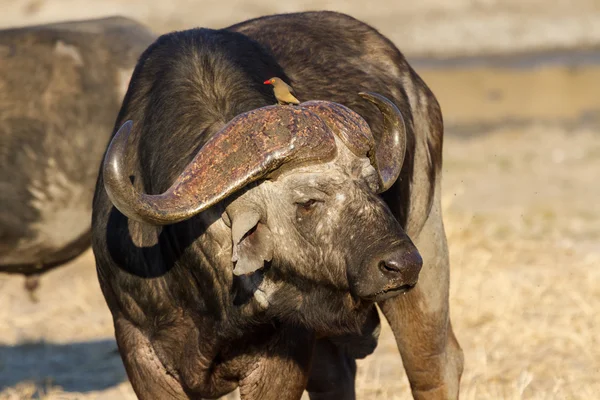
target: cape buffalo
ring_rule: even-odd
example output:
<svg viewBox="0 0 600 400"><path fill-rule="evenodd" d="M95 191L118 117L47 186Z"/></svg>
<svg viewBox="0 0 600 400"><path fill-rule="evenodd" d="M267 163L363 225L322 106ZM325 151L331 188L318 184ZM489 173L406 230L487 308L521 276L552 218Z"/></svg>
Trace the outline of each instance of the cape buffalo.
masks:
<svg viewBox="0 0 600 400"><path fill-rule="evenodd" d="M92 199L100 162L112 132L112 124L121 104L132 71L140 54L156 38L146 28L129 19L114 17L7 29L0 32L0 271L32 275L61 264L78 255L90 245Z"/></svg>
<svg viewBox="0 0 600 400"><path fill-rule="evenodd" d="M239 387L243 399L299 399L306 388L312 399L354 399L355 359L368 355L375 347L380 324L375 307L378 303L394 331L415 399L457 398L463 357L448 318L448 257L440 207L440 182L443 126L440 109L433 95L392 43L374 29L346 15L332 12L308 12L262 17L220 30L194 29L162 35L141 55L117 120L96 189L93 208L93 246L101 288L113 316L119 350L135 392L142 399L217 398ZM277 105L271 86L262 83L277 76L293 88L300 105Z"/></svg>

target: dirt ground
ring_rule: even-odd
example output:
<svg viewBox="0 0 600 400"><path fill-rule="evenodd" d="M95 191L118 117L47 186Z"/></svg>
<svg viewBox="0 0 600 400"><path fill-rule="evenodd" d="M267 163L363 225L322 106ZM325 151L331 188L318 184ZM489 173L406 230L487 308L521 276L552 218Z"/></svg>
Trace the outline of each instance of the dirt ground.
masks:
<svg viewBox="0 0 600 400"><path fill-rule="evenodd" d="M445 140L443 190L444 215L451 256L451 314L455 332L465 352L466 365L460 393L462 399L600 399L600 186L598 182L600 159L598 68L594 64L583 67L551 67L457 69L453 68L416 68L439 97L449 129ZM39 303L32 303L23 289L22 277L0 275L0 400L42 398L49 400L135 399L116 350L111 319L97 284L92 254L87 252L75 261L44 276L39 293ZM534 27L543 20L553 34L522 28L524 40L511 46L516 49L561 45L588 45L600 37L598 1L556 2L556 6L539 9L540 2L454 0L447 2L428 0L414 6L408 2L391 2L383 9L353 13L377 26L411 54L458 54L481 50L503 50L510 45L516 22L505 22L504 29L493 24L498 14L518 18L540 9L527 26ZM0 1L0 25L67 18L95 13L124 13L134 17L137 12L158 31L190 23L186 8L207 4L212 13L204 18L217 26L251 16L285 10L285 2L260 1L251 7L246 3L201 2L179 1L153 4L151 11L142 1L106 1L85 10L86 1ZM392 335L385 325L376 354L360 362L357 383L358 399L410 399L408 385ZM490 33L465 44L463 31L490 21ZM335 8L335 2L307 2L303 8L359 9L356 1ZM438 28L421 36L415 21L440 20ZM556 39L559 23L551 24L563 10L565 14L561 39Z"/></svg>

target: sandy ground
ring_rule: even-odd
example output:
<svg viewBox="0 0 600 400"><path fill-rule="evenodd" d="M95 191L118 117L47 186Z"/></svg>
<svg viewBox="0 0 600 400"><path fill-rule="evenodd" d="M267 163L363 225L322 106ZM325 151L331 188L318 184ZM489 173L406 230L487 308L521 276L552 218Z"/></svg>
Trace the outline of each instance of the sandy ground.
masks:
<svg viewBox="0 0 600 400"><path fill-rule="evenodd" d="M451 310L454 328L467 357L462 388L462 399L600 399L600 207L600 139L598 121L600 102L594 86L600 73L595 67L541 68L520 69L417 69L439 97L449 129L444 148L444 213L451 254ZM135 399L116 351L110 316L98 287L91 251L69 264L46 275L40 284L39 303L32 303L22 288L23 278L0 274L0 399ZM540 7L542 1L424 1L417 5L396 1L364 11L358 2L304 2L300 8L327 8L351 11L391 36L401 49L416 56L432 53L444 55L509 49L524 49L600 43L600 4L596 1L555 1L553 7ZM197 2L178 0L152 4L140 1L107 0L98 2L60 0L0 1L0 26L77 17L121 13L145 20L157 31L199 24L221 26L243 18L299 8L287 2ZM360 363L357 383L358 399L410 399L407 383L395 343L386 325L376 353ZM201 3L211 12L200 12ZM425 22L436 21L431 30Z"/></svg>

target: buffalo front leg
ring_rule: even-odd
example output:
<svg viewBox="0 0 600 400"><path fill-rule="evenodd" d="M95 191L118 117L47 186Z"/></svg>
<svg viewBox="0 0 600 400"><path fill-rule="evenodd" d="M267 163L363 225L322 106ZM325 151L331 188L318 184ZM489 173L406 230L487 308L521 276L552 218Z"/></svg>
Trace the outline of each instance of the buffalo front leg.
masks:
<svg viewBox="0 0 600 400"><path fill-rule="evenodd" d="M269 342L258 349L253 355L254 365L239 383L240 396L242 400L300 400L306 387L310 372L312 357L315 341L314 334L299 327L283 326Z"/></svg>
<svg viewBox="0 0 600 400"><path fill-rule="evenodd" d="M151 400L155 399L174 400L184 400L189 398L184 391L181 385L173 376L169 375L155 353L151 344L146 337L135 327L127 321L123 319L117 319L115 322L115 334L122 359L130 381L137 397L141 400Z"/></svg>
<svg viewBox="0 0 600 400"><path fill-rule="evenodd" d="M439 195L426 222L415 242L424 260L418 283L412 291L379 304L393 331L411 387L413 397L420 400L445 399L457 399L459 395L459 385L463 367L463 353L452 330L449 314L448 296L449 292L449 260L446 239L440 211Z"/></svg>

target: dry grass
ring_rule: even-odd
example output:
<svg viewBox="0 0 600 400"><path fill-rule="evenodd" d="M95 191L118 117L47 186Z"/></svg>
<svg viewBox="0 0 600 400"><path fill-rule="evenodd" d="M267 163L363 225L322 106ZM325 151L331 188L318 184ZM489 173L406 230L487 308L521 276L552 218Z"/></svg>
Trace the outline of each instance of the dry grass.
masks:
<svg viewBox="0 0 600 400"><path fill-rule="evenodd" d="M600 330L600 259L598 211L592 202L598 199L600 189L594 182L600 167L600 138L594 132L569 132L541 127L518 131L510 131L467 139L447 137L444 208L452 261L451 301L453 325L466 354L466 367L462 385L462 399L591 399L600 397L600 348L597 335ZM24 379L0 390L0 399L27 399L34 395L36 386L44 388L42 399L135 399L123 374L112 340L99 340L109 338L112 331L109 317L97 287L91 258L88 254L67 267L53 272L44 279L40 296L43 306L30 304L20 287L21 279L2 277L0 281L1 320L6 322L0 328L0 340L9 346L0 350L0 384L17 368L24 377L26 368L31 368L34 381ZM386 325L377 353L360 363L357 386L360 399L409 399L408 387L391 333ZM17 344L45 339L48 344L23 346ZM71 342L83 342L71 348L58 346ZM19 346L16 352L8 350L15 345ZM67 392L59 390L60 385L66 386Z"/></svg>

